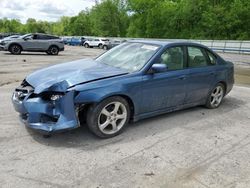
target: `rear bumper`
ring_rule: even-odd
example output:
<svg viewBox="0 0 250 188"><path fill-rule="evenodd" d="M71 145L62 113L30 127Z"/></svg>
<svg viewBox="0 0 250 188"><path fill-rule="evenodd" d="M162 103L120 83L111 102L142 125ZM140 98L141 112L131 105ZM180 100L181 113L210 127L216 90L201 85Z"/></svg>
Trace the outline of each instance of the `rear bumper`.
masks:
<svg viewBox="0 0 250 188"><path fill-rule="evenodd" d="M45 101L38 97L31 98L27 95L23 101L18 100L15 92L12 97L12 102L16 111L19 113L20 119L27 127L44 133L49 133L67 130L76 128L80 126L78 120L73 101L73 92L67 93L57 101Z"/></svg>

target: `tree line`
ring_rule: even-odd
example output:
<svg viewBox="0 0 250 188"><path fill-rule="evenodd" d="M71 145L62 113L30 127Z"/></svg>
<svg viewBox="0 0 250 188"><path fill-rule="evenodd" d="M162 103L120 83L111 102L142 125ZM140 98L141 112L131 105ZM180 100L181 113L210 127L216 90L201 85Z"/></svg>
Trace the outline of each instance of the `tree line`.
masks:
<svg viewBox="0 0 250 188"><path fill-rule="evenodd" d="M30 17L24 25L17 19L10 20L6 18L0 19L0 33L31 33L33 32L48 33L63 36L89 36L132 37L157 38L172 38L176 39L180 38L185 39L229 39L250 40L250 1L248 0L160 0L102 0L90 9L83 10L76 16L71 17L63 16L56 22L38 21Z"/></svg>

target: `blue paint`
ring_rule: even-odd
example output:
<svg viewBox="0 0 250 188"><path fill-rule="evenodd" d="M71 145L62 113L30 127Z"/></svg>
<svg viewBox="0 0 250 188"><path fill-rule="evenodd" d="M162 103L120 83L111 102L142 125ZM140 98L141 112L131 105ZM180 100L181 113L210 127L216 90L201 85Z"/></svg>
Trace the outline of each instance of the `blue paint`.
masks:
<svg viewBox="0 0 250 188"><path fill-rule="evenodd" d="M201 105L205 104L208 94L217 83L222 82L226 84L226 94L232 89L234 82L233 71L233 64L225 61L218 55L206 47L198 44L190 43L173 43L154 41L132 41L135 42L142 42L146 44L160 45L157 51L142 69L136 72L128 72L124 70L103 64L91 59L80 60L68 63L60 64L43 69L35 72L26 77L26 83L16 89L13 95L12 100L15 110L20 113L21 120L29 127L41 131L50 132L76 128L80 126L76 112L76 108L80 105L97 103L108 97L118 95L123 96L130 99L134 108L133 119L135 121L164 113L197 105ZM150 73L151 66L159 61L159 57L167 48L177 46L186 46L189 45L196 46L207 50L214 54L217 58L217 64L212 66L193 68L186 67L181 70L169 71L157 73ZM56 101L52 101L43 97L46 94L58 93L63 95ZM29 86L33 88L32 92L25 94L24 98L18 96L19 89L24 93Z"/></svg>

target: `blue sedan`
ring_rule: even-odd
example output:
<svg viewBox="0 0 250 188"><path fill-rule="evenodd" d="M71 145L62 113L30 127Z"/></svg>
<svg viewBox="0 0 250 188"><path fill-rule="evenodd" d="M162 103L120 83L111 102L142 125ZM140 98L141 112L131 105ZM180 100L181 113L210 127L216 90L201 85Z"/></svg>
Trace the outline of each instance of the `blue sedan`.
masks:
<svg viewBox="0 0 250 188"><path fill-rule="evenodd" d="M82 124L86 123L91 131L96 135L103 138L108 138L118 135L126 126L131 121L136 121L165 113L174 111L199 105L203 105L211 109L219 107L223 99L232 89L234 82L234 68L232 63L224 60L217 54L206 47L195 43L181 42L139 41L131 41L122 44L94 59L84 59L68 63L60 64L39 70L27 76L20 86L16 88L13 94L12 100L16 111L20 113L21 120L30 128L44 132L49 134L53 132L77 128Z"/></svg>

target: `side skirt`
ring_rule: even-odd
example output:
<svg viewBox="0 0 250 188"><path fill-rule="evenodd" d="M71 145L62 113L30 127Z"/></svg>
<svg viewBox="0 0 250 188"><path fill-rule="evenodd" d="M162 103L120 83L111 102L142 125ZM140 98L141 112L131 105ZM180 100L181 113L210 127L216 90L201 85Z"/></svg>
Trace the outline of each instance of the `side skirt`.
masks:
<svg viewBox="0 0 250 188"><path fill-rule="evenodd" d="M159 115L162 115L163 114L172 112L185 109L201 105L204 105L204 101L200 102L199 100L199 102L186 104L174 107L167 108L155 111L142 114L140 114L135 116L134 115L133 122L136 122L140 120L152 117Z"/></svg>

